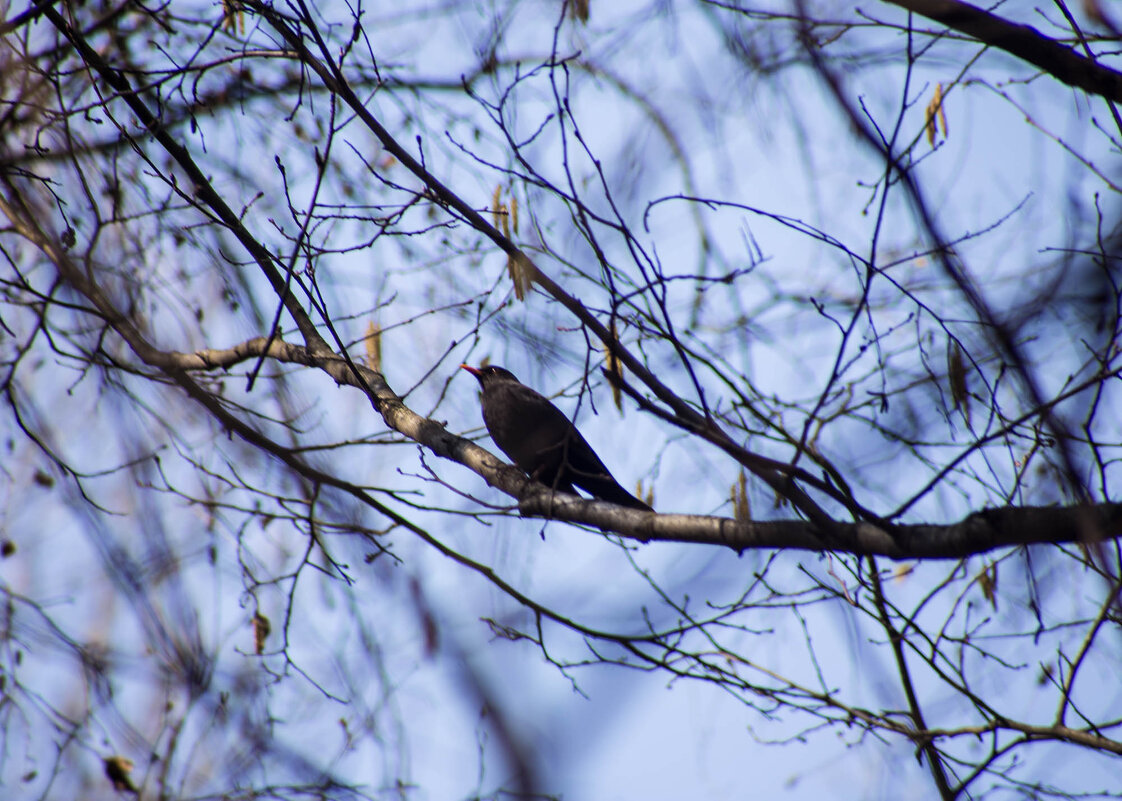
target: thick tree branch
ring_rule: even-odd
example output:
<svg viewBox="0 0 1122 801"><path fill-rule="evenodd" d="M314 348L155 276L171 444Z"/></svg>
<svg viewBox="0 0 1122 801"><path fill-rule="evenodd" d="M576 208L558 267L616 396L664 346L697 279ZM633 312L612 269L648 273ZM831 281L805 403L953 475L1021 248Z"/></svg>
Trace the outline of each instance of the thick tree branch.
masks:
<svg viewBox="0 0 1122 801"><path fill-rule="evenodd" d="M826 550L898 558L959 558L1003 547L1036 544L1098 541L1122 537L1122 504L1079 505L1060 507L1007 507L977 512L958 522L946 524L908 524L885 527L870 522L850 523L834 521L827 538L813 522L799 520L738 522L729 518L703 515L646 513L564 494L552 494L485 449L446 430L442 424L417 414L406 407L378 373L360 366L367 383L384 391L383 406L397 411L384 419L391 427L441 456L467 466L496 488L518 500L521 514L599 527L641 541L670 541L727 546L738 551L760 548ZM164 358L182 369L227 368L240 361L258 357L268 341L261 337L225 350L207 350L192 354L165 354ZM326 371L338 383L362 388L342 359L318 357L302 346L275 341L269 344L269 357L315 367Z"/></svg>
<svg viewBox="0 0 1122 801"><path fill-rule="evenodd" d="M911 11L966 34L990 46L1007 52L1041 69L1066 84L1117 102L1122 102L1122 74L1106 67L1049 38L1032 27L1011 22L975 6L955 0L884 0L890 3Z"/></svg>
<svg viewBox="0 0 1122 801"><path fill-rule="evenodd" d="M977 512L960 521L947 524L928 523L883 527L871 522L849 523L834 521L827 538L813 522L800 520L739 522L725 517L683 514L653 514L549 491L477 444L449 432L442 423L415 414L389 387L380 373L359 366L366 383L380 391L385 421L390 427L441 456L470 468L495 488L518 500L521 514L592 526L643 542L658 541L722 545L737 551L771 548L845 552L902 559L959 558L1003 547L1037 544L1102 541L1122 537L1122 503L1056 507L1007 507ZM323 370L338 383L363 388L342 358L314 356L306 347L260 337L223 350L210 349L191 354L150 352L151 364L185 370L223 368L260 356L268 344L267 355L280 361L302 364Z"/></svg>

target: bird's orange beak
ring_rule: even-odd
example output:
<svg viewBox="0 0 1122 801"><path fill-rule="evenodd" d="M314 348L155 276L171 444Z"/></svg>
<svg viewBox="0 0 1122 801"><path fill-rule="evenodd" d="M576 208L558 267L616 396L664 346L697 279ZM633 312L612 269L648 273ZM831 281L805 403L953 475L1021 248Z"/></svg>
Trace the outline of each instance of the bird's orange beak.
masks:
<svg viewBox="0 0 1122 801"><path fill-rule="evenodd" d="M459 368L466 370L473 375L478 378L481 374L480 370L467 364L461 364Z"/></svg>

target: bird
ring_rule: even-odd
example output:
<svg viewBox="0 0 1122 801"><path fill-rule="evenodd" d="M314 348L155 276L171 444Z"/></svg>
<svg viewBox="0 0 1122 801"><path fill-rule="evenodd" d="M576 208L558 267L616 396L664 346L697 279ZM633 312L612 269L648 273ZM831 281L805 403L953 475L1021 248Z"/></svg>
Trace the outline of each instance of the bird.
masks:
<svg viewBox="0 0 1122 801"><path fill-rule="evenodd" d="M596 499L643 511L654 511L651 507L631 494L618 483L569 418L544 396L522 383L507 369L494 365L473 366L461 364L461 368L475 376L482 388L481 403L483 419L494 442L522 471L556 491L577 495L574 485L584 490Z"/></svg>

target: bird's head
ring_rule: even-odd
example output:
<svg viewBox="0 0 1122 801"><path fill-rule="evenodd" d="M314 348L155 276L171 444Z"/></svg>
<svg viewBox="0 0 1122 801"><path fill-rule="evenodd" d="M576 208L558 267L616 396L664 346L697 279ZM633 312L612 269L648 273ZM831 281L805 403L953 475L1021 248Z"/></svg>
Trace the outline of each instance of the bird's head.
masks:
<svg viewBox="0 0 1122 801"><path fill-rule="evenodd" d="M482 387L501 381L511 381L517 383L518 381L514 374L502 367L491 365L483 365L477 368L466 364L461 364L460 367L474 375Z"/></svg>

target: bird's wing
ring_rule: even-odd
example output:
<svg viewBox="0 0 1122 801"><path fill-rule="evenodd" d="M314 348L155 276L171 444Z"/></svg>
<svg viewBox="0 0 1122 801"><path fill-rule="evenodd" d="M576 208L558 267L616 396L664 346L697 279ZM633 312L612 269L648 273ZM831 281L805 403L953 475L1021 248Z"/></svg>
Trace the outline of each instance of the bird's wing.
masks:
<svg viewBox="0 0 1122 801"><path fill-rule="evenodd" d="M531 388L516 382L505 382L485 388L483 408L485 421L495 443L525 472L557 490L574 493L574 484L599 499L635 508L650 509L617 483L603 462L565 414L548 399Z"/></svg>
<svg viewBox="0 0 1122 801"><path fill-rule="evenodd" d="M553 475L567 453L571 459L578 456L583 470L607 472L603 464L573 425L570 419L545 397L527 386L511 382L505 382L485 389L483 407L484 418L492 438L503 451L529 474L546 468Z"/></svg>

